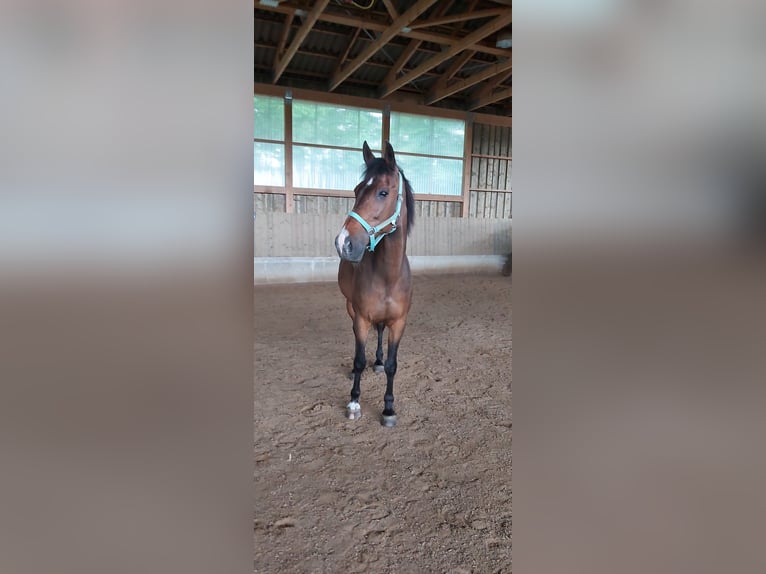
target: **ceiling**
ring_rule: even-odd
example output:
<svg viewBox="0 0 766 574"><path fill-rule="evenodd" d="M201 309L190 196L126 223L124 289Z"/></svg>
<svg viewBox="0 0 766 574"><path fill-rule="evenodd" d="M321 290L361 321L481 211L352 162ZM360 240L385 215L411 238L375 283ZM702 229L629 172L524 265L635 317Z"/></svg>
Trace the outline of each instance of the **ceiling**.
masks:
<svg viewBox="0 0 766 574"><path fill-rule="evenodd" d="M512 48L506 47L511 37L511 0L289 0L254 0L255 82L405 102L506 116L511 116Z"/></svg>

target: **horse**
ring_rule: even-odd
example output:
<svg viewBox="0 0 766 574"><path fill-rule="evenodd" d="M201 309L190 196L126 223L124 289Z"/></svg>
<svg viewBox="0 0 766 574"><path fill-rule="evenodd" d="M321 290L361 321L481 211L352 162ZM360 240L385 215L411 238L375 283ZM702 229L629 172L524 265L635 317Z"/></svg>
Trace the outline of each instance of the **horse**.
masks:
<svg viewBox="0 0 766 574"><path fill-rule="evenodd" d="M347 311L352 320L355 343L351 399L346 408L347 417L354 421L362 416L359 402L361 376L366 366L365 344L371 325L376 327L378 339L374 372L385 372L387 381L381 423L387 427L396 426L397 418L394 408L394 378L397 371L398 347L406 326L407 316L411 306L413 288L409 263L406 253L407 238L414 224L414 196L410 183L396 162L393 146L386 141L383 156L376 159L365 140L362 148L365 165L362 180L354 190L355 202L335 240L335 246L340 258L338 273L338 284L346 300ZM386 326L388 330L387 358L383 364L382 338Z"/></svg>

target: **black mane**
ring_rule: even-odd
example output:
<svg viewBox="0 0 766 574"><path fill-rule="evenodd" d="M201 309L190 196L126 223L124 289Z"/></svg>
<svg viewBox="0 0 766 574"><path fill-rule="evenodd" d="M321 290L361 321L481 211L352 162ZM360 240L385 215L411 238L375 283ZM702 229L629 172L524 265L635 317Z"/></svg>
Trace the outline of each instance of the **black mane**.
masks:
<svg viewBox="0 0 766 574"><path fill-rule="evenodd" d="M397 163L397 167L402 176L405 188L405 199L407 210L407 232L408 236L414 224L415 216L415 203L413 191L409 181L406 177L403 169ZM378 177L384 175L393 175L394 171L389 168L387 162L382 158L376 158L365 166L362 179L367 182L370 178Z"/></svg>

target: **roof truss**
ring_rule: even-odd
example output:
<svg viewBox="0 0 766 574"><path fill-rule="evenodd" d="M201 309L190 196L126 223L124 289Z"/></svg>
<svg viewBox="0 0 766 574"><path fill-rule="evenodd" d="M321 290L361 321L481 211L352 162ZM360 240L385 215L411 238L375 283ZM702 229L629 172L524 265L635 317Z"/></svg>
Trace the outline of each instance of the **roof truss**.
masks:
<svg viewBox="0 0 766 574"><path fill-rule="evenodd" d="M511 50L497 47L495 35L510 31L512 20L511 0L471 0L467 2L420 0L405 3L398 0L371 1L361 0L353 3L325 0L279 0L278 6L268 6L254 0L256 24L256 76L267 82L297 87L301 85L329 92L339 89L348 94L368 94L382 98L395 97L400 100L444 107L504 114L509 112L503 100L511 98L511 89L505 83L512 75ZM324 85L318 83L324 77Z"/></svg>
<svg viewBox="0 0 766 574"><path fill-rule="evenodd" d="M432 5L437 0L419 0L403 14L394 20L394 22L379 35L377 39L373 42L364 50L350 63L334 74L329 83L328 91L332 91L373 55L377 52L403 28L409 24Z"/></svg>

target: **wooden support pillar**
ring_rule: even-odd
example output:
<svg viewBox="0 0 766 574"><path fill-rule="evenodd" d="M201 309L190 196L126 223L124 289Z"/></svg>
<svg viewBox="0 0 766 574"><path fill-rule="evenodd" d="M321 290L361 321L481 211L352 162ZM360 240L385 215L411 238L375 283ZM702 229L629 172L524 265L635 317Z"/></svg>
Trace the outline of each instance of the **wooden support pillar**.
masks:
<svg viewBox="0 0 766 574"><path fill-rule="evenodd" d="M461 217L468 217L469 211L471 174L473 151L472 147L474 115L470 113L466 115L464 137L464 144L463 159L464 163L463 170L462 193Z"/></svg>
<svg viewBox="0 0 766 574"><path fill-rule="evenodd" d="M292 121L292 93L289 89L285 91L284 100L285 142L285 152L284 156L285 160L285 187L286 213L294 213L293 180L293 152Z"/></svg>
<svg viewBox="0 0 766 574"><path fill-rule="evenodd" d="M390 116L391 110L390 105L385 105L383 112L382 135L381 150L385 150L385 142L390 140Z"/></svg>

